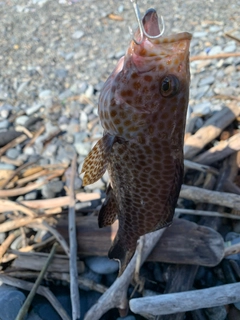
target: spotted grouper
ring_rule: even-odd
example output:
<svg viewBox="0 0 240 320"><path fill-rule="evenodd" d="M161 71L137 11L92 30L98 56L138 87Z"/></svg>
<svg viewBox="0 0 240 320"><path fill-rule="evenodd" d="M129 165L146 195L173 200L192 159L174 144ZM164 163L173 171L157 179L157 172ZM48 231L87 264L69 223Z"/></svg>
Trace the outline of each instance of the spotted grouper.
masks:
<svg viewBox="0 0 240 320"><path fill-rule="evenodd" d="M154 39L143 34L141 42L132 40L125 56L121 58L116 67L104 85L99 98L99 116L104 131L103 138L99 140L84 161L82 170L84 174L83 185L91 184L98 180L108 170L110 179L110 183L107 189L106 198L100 210L98 219L100 227L111 225L117 217L119 221L119 228L109 253L109 257L120 261L120 276L123 272L134 254L138 238L145 234L167 226L171 224L183 177L183 147L186 113L188 104L190 76L189 69L189 49L191 34L184 32L168 36L164 36ZM159 33L158 17L155 9L149 9L142 20L144 28L148 35L154 36ZM135 35L135 40L140 37L139 29Z"/></svg>

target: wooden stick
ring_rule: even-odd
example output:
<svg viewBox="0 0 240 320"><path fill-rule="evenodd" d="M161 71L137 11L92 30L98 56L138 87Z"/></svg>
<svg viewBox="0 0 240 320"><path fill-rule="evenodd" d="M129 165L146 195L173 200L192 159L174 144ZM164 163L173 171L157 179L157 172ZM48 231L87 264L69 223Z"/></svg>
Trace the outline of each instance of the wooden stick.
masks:
<svg viewBox="0 0 240 320"><path fill-rule="evenodd" d="M27 143L23 150L25 150L33 145L38 137L45 131L45 126L41 126L38 130L33 136L31 140Z"/></svg>
<svg viewBox="0 0 240 320"><path fill-rule="evenodd" d="M238 243L236 244L235 244L225 248L224 255L224 257L234 254L238 254L240 251L240 244Z"/></svg>
<svg viewBox="0 0 240 320"><path fill-rule="evenodd" d="M184 149L184 155L187 160L192 158L203 149L203 147L217 137L218 137L222 130L232 122L240 113L240 107L236 104L232 104L227 107L225 107L220 111L215 114L205 122L205 124L193 135L186 139Z"/></svg>
<svg viewBox="0 0 240 320"><path fill-rule="evenodd" d="M25 194L31 191L39 188L45 184L50 180L46 179L43 181L33 183L21 188L18 188L6 190L0 190L0 198L11 197L13 197Z"/></svg>
<svg viewBox="0 0 240 320"><path fill-rule="evenodd" d="M130 300L130 307L131 311L138 314L141 313L149 313L155 315L163 315L170 314L204 308L209 308L217 306L226 305L233 303L239 302L240 292L240 283L232 283L234 284L229 284L210 288L206 289L196 290L184 292L164 294L156 296L140 298Z"/></svg>
<svg viewBox="0 0 240 320"><path fill-rule="evenodd" d="M225 59L231 57L238 57L240 56L240 52L235 52L237 53L221 53L213 55L209 55L203 56L205 55L199 55L190 57L190 61L202 60L217 59Z"/></svg>
<svg viewBox="0 0 240 320"><path fill-rule="evenodd" d="M85 316L84 320L96 320L100 319L102 315L106 313L109 310L116 307L122 310L122 315L126 314L126 310L128 309L127 290L132 278L135 268L137 254L135 253L132 259L124 272L120 277L116 279L112 286L101 296L96 304L89 310ZM143 263L158 241L164 232L165 228L149 234L144 236L144 244L143 248L142 257L143 258L142 263Z"/></svg>
<svg viewBox="0 0 240 320"><path fill-rule="evenodd" d="M76 280L78 276L77 265L77 246L76 227L75 218L76 220L75 211L75 205L74 184L74 180L76 172L76 168L77 158L75 153L72 162L70 176L69 180L67 172L65 174L67 182L67 185L69 185L69 193L70 201L69 205L68 224L69 241L70 251L69 267L70 271L70 291L72 310L72 316L73 320L80 319L80 300L78 286Z"/></svg>
<svg viewBox="0 0 240 320"><path fill-rule="evenodd" d="M3 255L5 254L11 244L15 239L17 237L20 235L20 231L18 230L15 232L10 233L6 239L4 240L0 246L0 263L1 263Z"/></svg>
<svg viewBox="0 0 240 320"><path fill-rule="evenodd" d="M38 287L39 287L50 264L53 258L56 251L57 245L57 243L55 243L52 248L48 258L40 273L30 292L20 310L16 318L16 320L23 320L25 317L28 311L34 297L37 292Z"/></svg>
<svg viewBox="0 0 240 320"><path fill-rule="evenodd" d="M4 146L5 147L0 148L0 156L1 156L9 149L14 147L18 145L24 141L28 138L25 134L22 135L16 138Z"/></svg>
<svg viewBox="0 0 240 320"><path fill-rule="evenodd" d="M196 162L188 160L185 159L184 162L184 166L189 169L192 169L197 170L203 172L210 172L216 175L218 175L218 171L214 168L207 165L200 164Z"/></svg>
<svg viewBox="0 0 240 320"><path fill-rule="evenodd" d="M58 300L52 293L49 289L40 285L37 290L37 293L45 297L50 303L63 320L71 320L61 305ZM13 278L5 275L0 274L0 280L4 283L14 287L29 291L31 290L34 284L33 283L18 279Z"/></svg>
<svg viewBox="0 0 240 320"><path fill-rule="evenodd" d="M1 156L0 159L0 161L5 163L12 164L15 166L19 167L20 166L23 164L23 161L18 159L11 159L6 156Z"/></svg>
<svg viewBox="0 0 240 320"><path fill-rule="evenodd" d="M15 202L8 200L6 200L0 199L0 213L11 211L18 211L22 212L31 217L37 217L37 214L32 210L28 208L21 204L19 204Z"/></svg>
<svg viewBox="0 0 240 320"><path fill-rule="evenodd" d="M215 217L219 217L233 219L240 220L240 216L234 214L218 212L216 211L211 211L199 210L195 210L180 208L176 208L175 211L176 213L181 214L188 214L204 216Z"/></svg>
<svg viewBox="0 0 240 320"><path fill-rule="evenodd" d="M37 160L30 162L24 164L15 170L12 175L8 178L2 186L1 189L4 189L13 178L20 172L24 169L36 163L39 158Z"/></svg>
<svg viewBox="0 0 240 320"><path fill-rule="evenodd" d="M217 145L202 153L198 156L194 158L194 162L195 161L202 164L209 165L215 162L222 160L230 155L235 152L240 150L240 133L234 135L230 138L229 139L224 141L220 141Z"/></svg>
<svg viewBox="0 0 240 320"><path fill-rule="evenodd" d="M210 203L235 209L240 210L240 199L239 195L237 195L229 193L221 192L209 190L205 190L201 188L184 185L182 185L182 188L180 193L180 197L183 198L195 201L196 202Z"/></svg>
<svg viewBox="0 0 240 320"><path fill-rule="evenodd" d="M70 202L70 197L68 196L64 196L66 197L62 197L50 199L35 200L21 201L21 205L22 204L30 208L39 209L55 208L57 206L61 207L66 206L68 206ZM75 195L76 199L81 202L85 202L100 199L100 194L98 193L88 193L80 192Z"/></svg>

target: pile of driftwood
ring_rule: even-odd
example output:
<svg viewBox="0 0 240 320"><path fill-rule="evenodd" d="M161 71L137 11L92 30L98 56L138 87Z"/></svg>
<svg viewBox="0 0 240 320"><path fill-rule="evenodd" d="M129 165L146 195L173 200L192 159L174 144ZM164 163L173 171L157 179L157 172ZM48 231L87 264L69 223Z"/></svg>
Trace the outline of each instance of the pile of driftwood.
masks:
<svg viewBox="0 0 240 320"><path fill-rule="evenodd" d="M185 154L185 177L172 226L147 235L141 238L136 253L123 275L109 288L80 276L85 267L82 258L89 256L105 256L117 231L117 220L112 227L98 229L96 216L102 199L99 193L86 193L82 190L74 191L74 177L77 173L75 156L69 169L66 165L41 166L36 163L18 164L18 169L13 172L6 170L0 171L0 232L6 232L6 238L0 247L0 262L1 266L0 281L31 292L17 319L23 319L36 292L45 296L63 319L69 319L68 315L48 288L40 285L42 279L56 279L70 282L72 305L72 318L77 320L80 316L78 285L83 285L102 293L101 299L85 314L85 319L98 319L110 309L118 308L121 315L127 314L129 308L135 313L149 319L183 319L186 311L194 310L191 315L197 319L205 319L200 309L221 305L228 305L240 300L240 283L233 283L201 290L193 290L193 283L199 266L213 267L217 265L227 256L240 251L240 245L235 245L225 248L223 237L218 231L223 224L231 225L240 219L240 137L239 122L240 108L237 99L227 97L226 106L206 119L199 114L192 114L187 125L184 150ZM154 296L144 296L144 282L139 273L140 267L146 260L169 263L165 292ZM66 196L55 198L14 202L15 197L23 195L57 177L64 181ZM0 149L0 155L4 158L5 151L14 145L22 143L28 138L29 142L34 143L34 138L39 132L31 133L31 139L28 132L14 139ZM130 299L127 294L130 283L134 284L139 292L143 292L143 297ZM205 121L202 128L195 132L195 124L199 116ZM197 223L182 218L190 215L199 216ZM11 245L17 238L21 238L16 249L10 249ZM48 231L52 236L44 239L44 232ZM75 206L77 202L80 208L76 214ZM44 178L39 182L35 181L40 177ZM35 283L28 280L36 279Z"/></svg>

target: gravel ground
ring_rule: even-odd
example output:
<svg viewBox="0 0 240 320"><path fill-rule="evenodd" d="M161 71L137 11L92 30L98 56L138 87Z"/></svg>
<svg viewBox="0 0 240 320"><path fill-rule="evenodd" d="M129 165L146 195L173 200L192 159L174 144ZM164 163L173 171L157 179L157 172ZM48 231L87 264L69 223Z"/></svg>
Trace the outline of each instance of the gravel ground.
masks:
<svg viewBox="0 0 240 320"><path fill-rule="evenodd" d="M43 123L46 131L39 136L34 145L24 149L22 144L7 150L6 156L10 159L22 162L34 160L38 155L42 156L41 163L47 164L65 162L69 164L75 151L78 153L78 165L80 170L83 160L96 140L102 135L102 129L97 118L97 101L102 85L112 71L117 61L124 53L130 40L128 26L135 27L136 21L130 1L106 1L28 0L0 1L0 146L4 145L4 135L25 126L36 132ZM229 37L224 33L234 30L232 34L240 40L239 20L240 14L240 1L233 0L169 1L143 0L138 2L142 13L151 5L164 17L167 33L186 31L193 33L193 39L191 45L191 56L198 55L239 52L239 42ZM202 60L191 62L192 79L189 110L205 116L209 116L224 106L224 100L219 100L218 94L240 96L240 57L230 57L226 59ZM42 187L41 194L35 192L19 197L19 199L52 198L64 188L61 180L54 185ZM106 174L103 179L85 189L89 191L104 189L107 178ZM56 137L44 148L44 141L59 128L62 134ZM75 183L76 189L80 188L82 180L76 179ZM200 117L195 125L198 129L203 123ZM0 169L6 168L6 163L0 161ZM16 165L9 163L7 169L15 169ZM39 117L44 121L32 120ZM28 124L32 121L32 127Z"/></svg>

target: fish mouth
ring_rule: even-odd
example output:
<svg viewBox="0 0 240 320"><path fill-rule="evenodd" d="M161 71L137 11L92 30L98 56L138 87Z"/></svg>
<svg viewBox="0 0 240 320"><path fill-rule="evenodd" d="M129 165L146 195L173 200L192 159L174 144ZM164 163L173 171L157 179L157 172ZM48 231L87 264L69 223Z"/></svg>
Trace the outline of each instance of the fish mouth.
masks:
<svg viewBox="0 0 240 320"><path fill-rule="evenodd" d="M156 10L152 8L151 8L147 10L142 20L143 26L145 30L146 33L151 36L156 36L160 34L160 29L158 21L158 16Z"/></svg>

